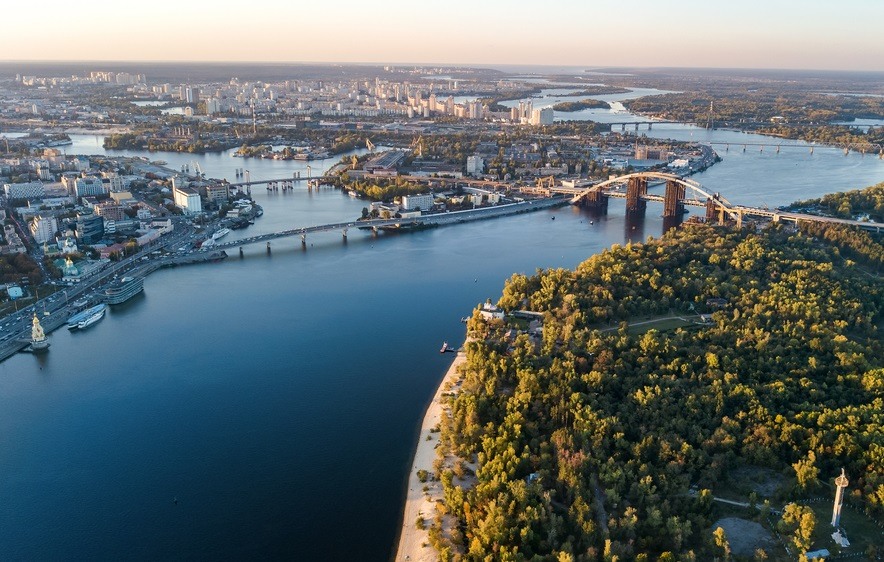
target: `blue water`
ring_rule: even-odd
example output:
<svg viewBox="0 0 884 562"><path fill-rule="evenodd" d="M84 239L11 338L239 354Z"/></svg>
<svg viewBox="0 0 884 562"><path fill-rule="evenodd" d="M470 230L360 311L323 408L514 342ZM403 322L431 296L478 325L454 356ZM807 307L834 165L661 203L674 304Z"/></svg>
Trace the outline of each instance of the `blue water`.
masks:
<svg viewBox="0 0 884 562"><path fill-rule="evenodd" d="M336 232L311 236L304 250L298 240L275 240L269 257L263 246L246 247L243 259L235 252L226 262L161 271L146 279L144 293L107 314L104 320L82 332L56 331L46 357L18 355L0 364L0 560L81 559L289 558L299 560L388 560L396 539L407 471L422 414L451 358L437 353L443 339L456 344L463 336L462 318L487 297L497 298L509 274L551 267L572 267L609 245L661 234L660 210L651 205L645 222L626 223L621 202L613 199L607 217L593 217L571 207L402 235L373 236L352 230L346 244ZM787 143L781 153L720 149L724 161L694 178L733 201L774 206L844 188L858 188L884 180L884 161L871 157ZM302 183L290 195L252 190L266 214L251 228L229 234L230 239L283 228L355 218L365 204L331 190L308 192ZM229 154L189 155L149 153L175 167L196 161L209 176L233 177L234 168L249 167L253 178L287 176L306 169L306 163L232 159ZM726 131L678 128L651 133L718 142L753 142L771 139ZM99 138L75 136L68 153L104 153Z"/></svg>

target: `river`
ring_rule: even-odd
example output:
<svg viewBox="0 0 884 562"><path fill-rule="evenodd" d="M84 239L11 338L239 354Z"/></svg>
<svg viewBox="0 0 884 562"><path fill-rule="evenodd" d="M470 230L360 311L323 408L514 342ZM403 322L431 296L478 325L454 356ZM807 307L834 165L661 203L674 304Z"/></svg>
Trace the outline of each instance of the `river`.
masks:
<svg viewBox="0 0 884 562"><path fill-rule="evenodd" d="M573 207L399 235L352 232L346 244L336 233L311 236L304 250L298 240L275 240L271 256L259 244L221 263L162 271L149 276L142 293L84 332L55 331L47 356L18 355L0 364L0 558L7 560L61 559L282 558L306 560L387 560L394 548L408 467L423 412L451 358L437 353L442 340L459 343L465 329L458 320L486 298L496 299L510 274L552 267L572 267L612 244L661 234L660 208L651 203L644 223L626 223L622 201L612 199L608 216L597 218ZM768 137L681 127L649 134L732 144L720 163L693 177L711 191L719 191L733 202L774 205L884 181L884 160L788 143L782 151L736 148L737 143L771 142ZM289 194L252 190L266 214L251 228L229 234L230 239L288 227L354 219L365 204L332 190L308 191L302 183ZM234 178L235 168L248 168L254 180L306 172L306 163L231 158L229 152L205 155L104 151L100 137L74 135L68 153L146 155L175 167L196 162L208 176ZM328 168L336 159L310 166Z"/></svg>

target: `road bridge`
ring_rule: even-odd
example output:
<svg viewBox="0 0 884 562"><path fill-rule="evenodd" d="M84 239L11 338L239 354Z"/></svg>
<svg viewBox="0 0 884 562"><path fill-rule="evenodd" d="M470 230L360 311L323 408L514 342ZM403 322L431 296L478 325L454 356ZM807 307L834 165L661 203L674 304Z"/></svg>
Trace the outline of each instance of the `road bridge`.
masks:
<svg viewBox="0 0 884 562"><path fill-rule="evenodd" d="M306 245L307 235L316 233L340 231L345 239L351 229L368 229L376 232L380 230L461 223L508 215L534 211L555 206L568 205L569 199L559 196L468 210L428 214L413 217L360 220L294 228L215 244L209 247L213 250L221 250L264 242L268 244L269 251L271 241L283 238L300 237L302 245Z"/></svg>

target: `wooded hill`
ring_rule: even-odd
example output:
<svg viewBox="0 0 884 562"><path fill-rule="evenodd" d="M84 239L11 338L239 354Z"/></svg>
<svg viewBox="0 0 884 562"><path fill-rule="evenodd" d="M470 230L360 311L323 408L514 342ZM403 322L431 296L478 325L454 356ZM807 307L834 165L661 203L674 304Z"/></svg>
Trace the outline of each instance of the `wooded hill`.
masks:
<svg viewBox="0 0 884 562"><path fill-rule="evenodd" d="M443 532L440 518L429 536L444 560L710 560L719 554L711 541L712 491L737 468L749 465L779 471L790 477L795 495L846 468L850 478L850 499L884 514L884 357L880 335L884 290L880 278L859 269L826 240L776 227L760 233L690 224L644 244L618 245L581 263L576 270L543 270L532 276L514 275L507 283L498 304L507 311L528 310L544 314L542 336L532 338L518 321L484 320L477 312L468 324L467 365L461 389L450 396L452 417L442 419L441 443L476 468L475 482L456 478L449 469L439 475L445 489L444 511L454 531ZM711 313L711 322L665 331L627 329L629 320L652 315L698 318L698 312Z"/></svg>

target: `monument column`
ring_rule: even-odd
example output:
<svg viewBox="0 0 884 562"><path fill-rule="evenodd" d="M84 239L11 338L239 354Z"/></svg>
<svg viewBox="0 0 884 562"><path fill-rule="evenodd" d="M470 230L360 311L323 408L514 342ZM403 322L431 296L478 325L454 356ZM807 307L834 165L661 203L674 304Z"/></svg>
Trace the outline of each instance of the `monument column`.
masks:
<svg viewBox="0 0 884 562"><path fill-rule="evenodd" d="M832 526L837 528L839 526L842 506L843 502L844 490L848 484L848 480L846 477L844 469L842 467L842 472L840 476L835 479L836 488L832 522Z"/></svg>

